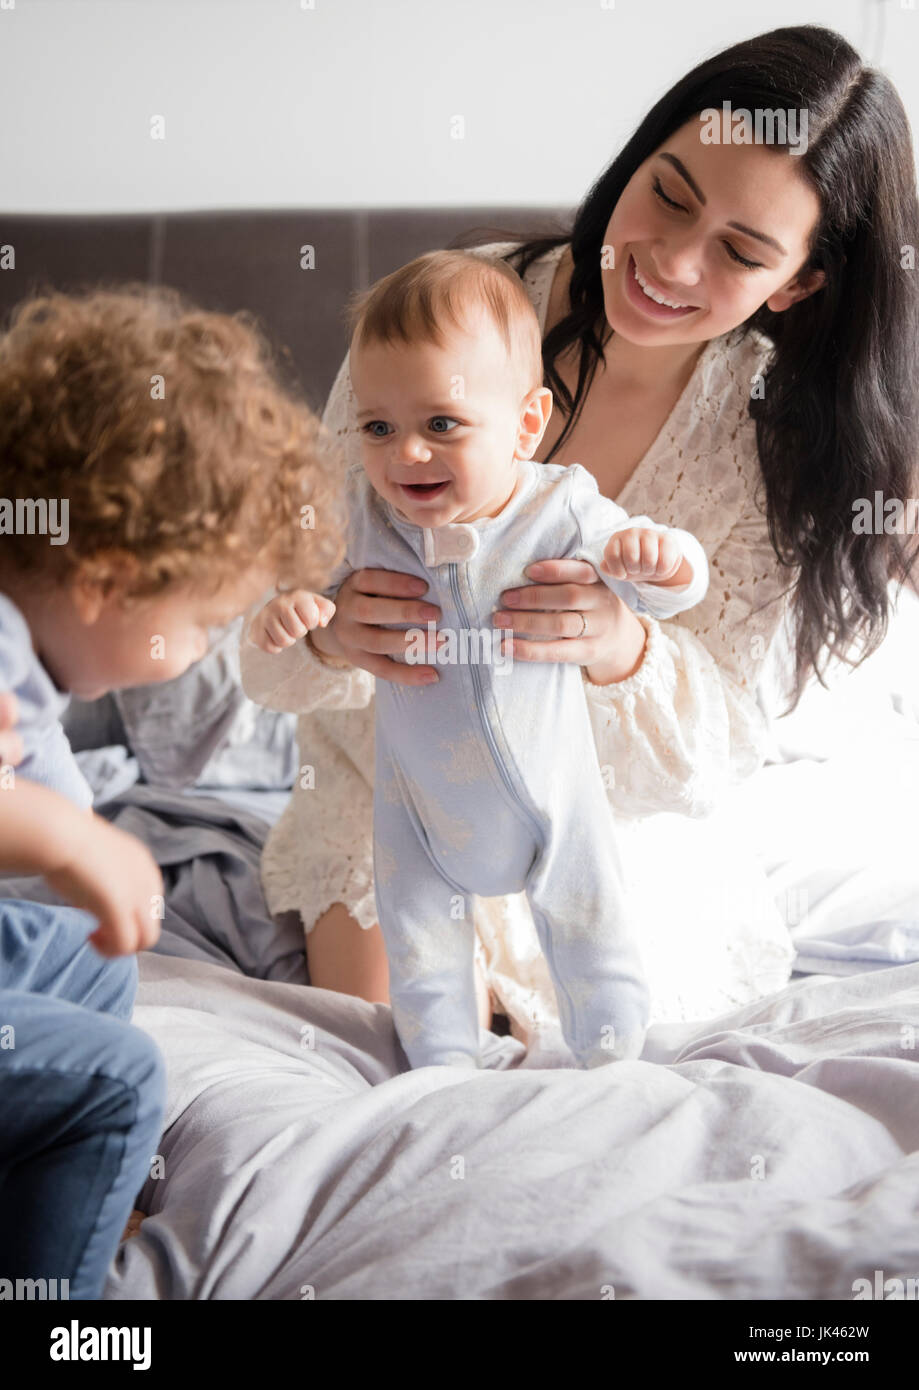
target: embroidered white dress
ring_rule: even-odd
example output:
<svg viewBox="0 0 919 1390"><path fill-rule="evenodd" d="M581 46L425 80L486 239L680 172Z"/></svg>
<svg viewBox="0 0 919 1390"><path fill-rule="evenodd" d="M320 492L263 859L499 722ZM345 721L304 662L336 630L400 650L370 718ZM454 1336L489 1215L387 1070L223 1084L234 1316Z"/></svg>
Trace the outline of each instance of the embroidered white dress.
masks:
<svg viewBox="0 0 919 1390"><path fill-rule="evenodd" d="M610 770L608 791L652 997L651 1022L710 1017L783 986L789 977L794 950L755 853L734 830L728 813L715 809L729 788L759 768L769 744L769 730L756 699L757 676L783 622L788 575L777 564L756 492L761 480L749 403L752 382L768 361L769 340L734 333L709 341L669 418L616 500L624 509L694 533L708 554L711 580L707 598L686 613L664 623L643 617L649 636L642 665L625 681L600 687L583 678L599 763ZM272 708L296 711L303 778L267 843L262 862L263 884L271 911L298 910L308 931L333 903L342 902L365 929L375 922L372 858L373 676L359 669L337 670L320 661L305 642L269 658L242 637L243 684L251 698ZM508 1015L514 1035L535 1046L539 1035L559 1035L554 992L525 898L520 895L475 901L477 949L496 1007ZM359 437L346 357L329 397L323 421L342 446L347 465L359 460ZM532 265L523 278L542 327L561 246ZM507 243L477 248L494 259L513 248Z"/></svg>

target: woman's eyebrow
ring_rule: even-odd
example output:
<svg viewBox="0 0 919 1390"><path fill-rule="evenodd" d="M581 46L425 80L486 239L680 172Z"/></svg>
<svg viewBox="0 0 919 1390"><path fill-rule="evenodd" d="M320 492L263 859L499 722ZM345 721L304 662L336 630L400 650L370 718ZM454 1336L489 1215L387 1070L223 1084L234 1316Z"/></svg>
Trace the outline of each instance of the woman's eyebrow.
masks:
<svg viewBox="0 0 919 1390"><path fill-rule="evenodd" d="M706 205L706 199L701 190L681 160L669 152L661 153L660 158L671 164L688 185L696 198L702 205ZM779 241L772 237L738 222L731 221L727 225L732 228L739 231L773 248L785 257L788 253Z"/></svg>
<svg viewBox="0 0 919 1390"><path fill-rule="evenodd" d="M664 152L659 157L671 164L688 185L698 201L705 207L707 201L703 193L682 162L675 155Z"/></svg>

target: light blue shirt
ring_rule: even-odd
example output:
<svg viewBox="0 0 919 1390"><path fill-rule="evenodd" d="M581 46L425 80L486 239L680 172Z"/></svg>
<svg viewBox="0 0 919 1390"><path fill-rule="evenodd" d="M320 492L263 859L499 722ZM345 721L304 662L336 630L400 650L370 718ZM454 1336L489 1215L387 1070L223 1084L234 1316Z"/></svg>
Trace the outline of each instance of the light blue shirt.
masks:
<svg viewBox="0 0 919 1390"><path fill-rule="evenodd" d="M18 701L19 719L16 728L24 746L24 757L16 770L16 775L45 786L65 796L82 808L91 806L94 794L80 769L60 721L71 697L58 689L33 648L30 632L22 613L9 597L0 592L0 692L13 693Z"/></svg>

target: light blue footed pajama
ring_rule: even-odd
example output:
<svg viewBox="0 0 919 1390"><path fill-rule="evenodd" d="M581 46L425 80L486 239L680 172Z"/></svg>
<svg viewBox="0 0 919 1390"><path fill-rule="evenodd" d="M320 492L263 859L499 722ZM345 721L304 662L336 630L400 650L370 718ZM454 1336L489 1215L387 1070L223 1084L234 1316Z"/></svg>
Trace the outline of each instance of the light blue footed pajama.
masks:
<svg viewBox="0 0 919 1390"><path fill-rule="evenodd" d="M526 461L516 493L497 517L429 529L413 524L376 493L359 465L348 470L349 521L346 559L326 591L332 597L351 569L375 567L417 574L430 585L425 599L443 610L437 629L455 643L436 661L440 682L412 688L381 679L376 684L374 870L378 917L388 954L393 1021L410 1065L478 1066L479 1032L475 987L472 894L486 897L525 892L555 988L563 1036L579 1065L589 1067L640 1055L647 1026L649 998L639 954L629 926L611 814L596 753L580 667L569 663L515 661L501 652L492 618L504 589L529 583L523 568L539 558L583 558L598 566L611 534L634 524L668 530L643 517L633 518L600 493L587 469ZM700 601L708 586L705 554L694 536L670 528L695 572L692 584L676 590L600 577L636 611L666 618Z"/></svg>

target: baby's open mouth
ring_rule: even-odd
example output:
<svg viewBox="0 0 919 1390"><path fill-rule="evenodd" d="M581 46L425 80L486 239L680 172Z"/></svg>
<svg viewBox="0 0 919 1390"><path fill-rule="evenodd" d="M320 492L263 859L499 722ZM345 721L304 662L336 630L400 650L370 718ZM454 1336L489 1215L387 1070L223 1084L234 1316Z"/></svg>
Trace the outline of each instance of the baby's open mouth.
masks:
<svg viewBox="0 0 919 1390"><path fill-rule="evenodd" d="M399 485L406 494L420 498L426 498L436 496L449 485L449 480L443 480L439 482L404 484Z"/></svg>

